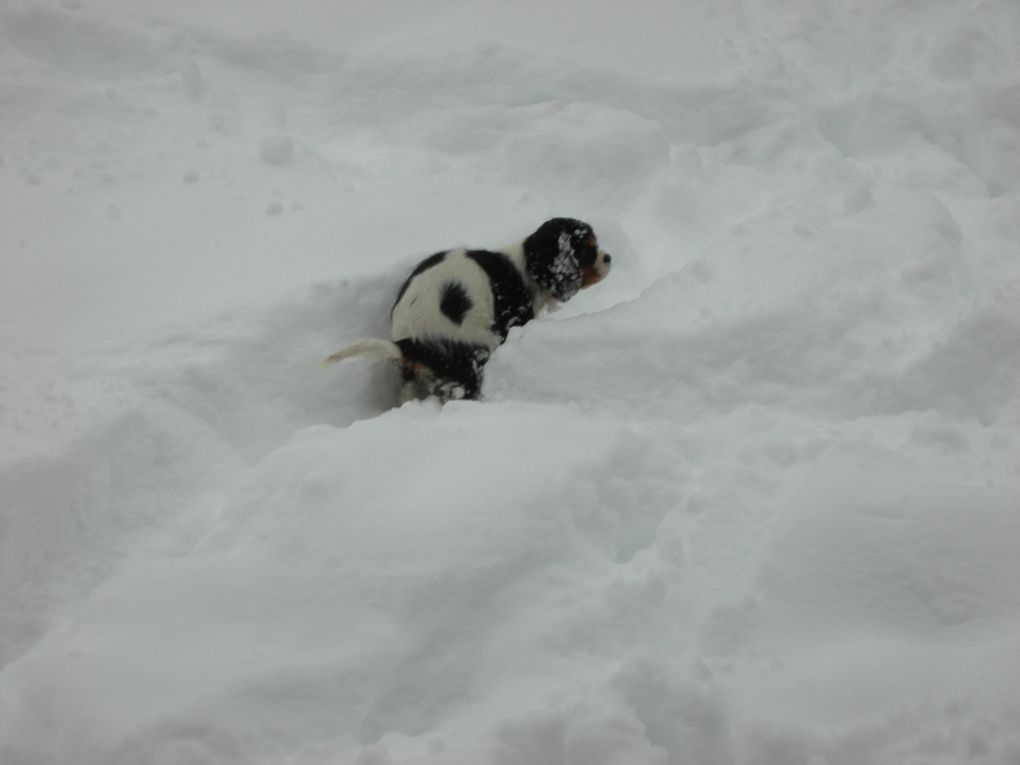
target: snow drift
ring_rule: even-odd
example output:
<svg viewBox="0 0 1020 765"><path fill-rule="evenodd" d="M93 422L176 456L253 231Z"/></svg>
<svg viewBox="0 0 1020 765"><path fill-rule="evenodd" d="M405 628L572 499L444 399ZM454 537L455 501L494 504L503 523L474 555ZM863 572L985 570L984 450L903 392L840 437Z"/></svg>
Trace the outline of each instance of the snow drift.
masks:
<svg viewBox="0 0 1020 765"><path fill-rule="evenodd" d="M303 3L299 4L11 1L0 5L0 264L0 759L5 763L211 763L797 765L923 762L1013 764L1020 758L1020 388L1020 10L1008 0L959 3L649 3L639 13L614 3ZM394 404L393 370L354 360L324 371L319 359L359 336L384 336L394 292L417 258L444 247L505 245L554 214L591 221L615 263L610 279L512 334L487 366L483 402Z"/></svg>

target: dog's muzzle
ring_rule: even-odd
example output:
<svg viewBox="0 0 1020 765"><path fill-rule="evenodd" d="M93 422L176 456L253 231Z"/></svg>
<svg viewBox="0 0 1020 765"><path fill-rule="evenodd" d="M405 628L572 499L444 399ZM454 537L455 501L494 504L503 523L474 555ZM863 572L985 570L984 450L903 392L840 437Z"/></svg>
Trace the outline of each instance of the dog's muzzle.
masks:
<svg viewBox="0 0 1020 765"><path fill-rule="evenodd" d="M594 264L581 269L581 288L583 289L598 283L604 279L608 274L611 268L612 256L600 250L597 258Z"/></svg>

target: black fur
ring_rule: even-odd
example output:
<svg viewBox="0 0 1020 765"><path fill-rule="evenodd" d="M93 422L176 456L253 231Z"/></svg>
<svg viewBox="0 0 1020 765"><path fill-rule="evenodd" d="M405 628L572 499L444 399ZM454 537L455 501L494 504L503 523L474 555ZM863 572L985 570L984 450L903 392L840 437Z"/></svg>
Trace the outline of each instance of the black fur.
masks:
<svg viewBox="0 0 1020 765"><path fill-rule="evenodd" d="M449 282L444 286L440 301L440 309L450 320L459 325L463 323L464 318L474 305L463 285L455 282Z"/></svg>
<svg viewBox="0 0 1020 765"><path fill-rule="evenodd" d="M589 266L596 257L594 232L589 225L573 218L553 218L544 223L523 242L528 271L538 284L548 290L557 300L564 302L574 296L581 288L581 260L590 258Z"/></svg>
<svg viewBox="0 0 1020 765"><path fill-rule="evenodd" d="M472 250L465 254L477 263L486 273L489 279L494 302L494 315L492 329L504 342L511 327L523 325L534 318L534 311L532 297L519 271L505 254L483 250Z"/></svg>
<svg viewBox="0 0 1020 765"><path fill-rule="evenodd" d="M409 338L395 341L401 352L404 360L403 377L405 382L414 381L425 384L425 389L418 392L423 396L438 395L441 399L458 398L476 399L479 395L482 381L481 369L489 358L490 352L486 347L453 340L424 340ZM414 370L414 364L422 364L431 371L430 379L422 380ZM462 390L455 390L458 385Z"/></svg>

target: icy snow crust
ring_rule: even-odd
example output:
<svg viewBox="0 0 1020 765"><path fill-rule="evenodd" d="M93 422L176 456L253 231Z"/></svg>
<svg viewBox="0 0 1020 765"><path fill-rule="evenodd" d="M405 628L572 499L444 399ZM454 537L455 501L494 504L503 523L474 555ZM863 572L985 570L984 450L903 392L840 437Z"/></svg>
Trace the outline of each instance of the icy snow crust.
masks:
<svg viewBox="0 0 1020 765"><path fill-rule="evenodd" d="M51 4L0 2L0 761L5 765L226 763L527 765L720 765L1017 764L1020 751L1020 9L1015 0L683 3L537 2L323 2L86 0ZM393 407L388 370L357 360L323 371L319 359L361 336L385 337L392 296L416 259L449 246L505 246L555 214L589 219L615 262L610 278L511 335L486 368L485 401Z"/></svg>

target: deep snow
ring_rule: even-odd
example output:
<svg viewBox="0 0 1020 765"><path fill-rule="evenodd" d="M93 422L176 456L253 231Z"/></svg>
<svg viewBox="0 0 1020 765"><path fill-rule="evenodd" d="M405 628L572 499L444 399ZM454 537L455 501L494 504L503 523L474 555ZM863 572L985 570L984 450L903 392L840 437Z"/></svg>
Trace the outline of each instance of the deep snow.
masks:
<svg viewBox="0 0 1020 765"><path fill-rule="evenodd" d="M838 765L1020 762L1020 4L1012 0L582 2L220 1L0 0L0 762L5 764L328 763L450 765ZM389 370L354 360L324 371L318 360L361 335L385 336L393 293L416 258L449 245L505 245L553 214L589 219L615 260L611 278L512 334L486 368L485 401L394 407Z"/></svg>

